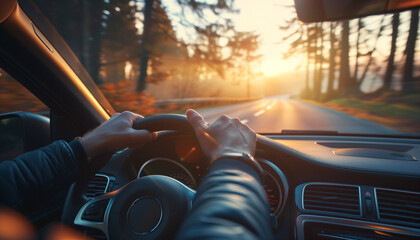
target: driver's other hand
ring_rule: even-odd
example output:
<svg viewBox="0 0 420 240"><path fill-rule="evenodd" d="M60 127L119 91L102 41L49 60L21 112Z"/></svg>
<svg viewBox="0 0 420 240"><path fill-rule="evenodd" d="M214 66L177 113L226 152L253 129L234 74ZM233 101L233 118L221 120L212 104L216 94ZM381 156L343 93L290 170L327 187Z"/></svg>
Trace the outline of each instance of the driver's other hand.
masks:
<svg viewBox="0 0 420 240"><path fill-rule="evenodd" d="M143 116L127 111L120 113L116 113L108 120L95 129L84 136L80 141L87 155L88 159L90 159L103 153L114 152L129 147L141 147L148 142L149 142L157 138L157 133L152 133L146 130L136 130L132 128L134 120L135 121L143 118Z"/></svg>
<svg viewBox="0 0 420 240"><path fill-rule="evenodd" d="M256 146L256 133L246 125L241 122L238 118L231 119L225 115L220 116L215 122L210 125L204 121L203 117L197 112L195 110L189 109L186 113L188 119L194 130L200 145L204 153L210 161L210 165L215 160L223 156L227 153L241 153L254 155Z"/></svg>

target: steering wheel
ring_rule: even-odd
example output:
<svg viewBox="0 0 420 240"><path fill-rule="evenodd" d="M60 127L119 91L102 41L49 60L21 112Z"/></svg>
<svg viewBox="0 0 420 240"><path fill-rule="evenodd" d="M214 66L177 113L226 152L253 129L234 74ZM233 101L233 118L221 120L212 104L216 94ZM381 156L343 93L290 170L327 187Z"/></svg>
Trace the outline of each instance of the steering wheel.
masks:
<svg viewBox="0 0 420 240"><path fill-rule="evenodd" d="M132 181L118 190L102 195L90 200L85 197L84 193L91 177L99 166L88 166L87 170L83 172L70 189L63 209L62 221L67 224L98 229L102 231L109 240L124 239L128 240L137 239L169 239L173 237L192 205L192 201L196 192L182 183L170 177L157 175L147 176ZM186 116L174 114L164 114L147 117L133 122L133 129L145 129L152 132L167 130L173 130L179 133L194 135L193 129L188 122ZM112 155L100 156L109 159ZM93 162L104 162L103 161L91 161Z"/></svg>

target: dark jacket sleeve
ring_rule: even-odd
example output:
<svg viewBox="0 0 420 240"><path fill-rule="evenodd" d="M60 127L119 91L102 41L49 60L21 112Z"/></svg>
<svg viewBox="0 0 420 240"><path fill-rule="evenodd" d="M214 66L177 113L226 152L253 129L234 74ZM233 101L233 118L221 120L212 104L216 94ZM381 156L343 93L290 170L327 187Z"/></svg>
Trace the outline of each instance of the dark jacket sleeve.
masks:
<svg viewBox="0 0 420 240"><path fill-rule="evenodd" d="M199 187L196 194L191 211L182 225L178 233L177 239L261 239L268 240L273 238L269 214L269 203L257 172L245 163L234 159L224 159L216 162L211 168L208 175L204 178Z"/></svg>
<svg viewBox="0 0 420 240"><path fill-rule="evenodd" d="M80 143L76 139L70 143L60 140L40 149L23 154L12 160L8 160L0 163L0 205L10 207L20 211L25 212L37 207L44 200L50 198L56 191L69 186L76 178L79 172L79 164L86 160L86 156Z"/></svg>

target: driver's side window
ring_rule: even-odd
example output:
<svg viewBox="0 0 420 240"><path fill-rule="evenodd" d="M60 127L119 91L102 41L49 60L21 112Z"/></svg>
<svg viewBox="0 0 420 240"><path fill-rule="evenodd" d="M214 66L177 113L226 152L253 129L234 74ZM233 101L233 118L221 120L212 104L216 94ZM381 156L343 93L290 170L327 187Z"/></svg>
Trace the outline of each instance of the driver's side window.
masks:
<svg viewBox="0 0 420 240"><path fill-rule="evenodd" d="M0 68L0 162L7 159L12 159L25 152L30 151L48 144L50 140L49 121L48 117L49 113L49 108L44 104L28 90L6 72ZM36 122L37 129L29 128L27 122Z"/></svg>
<svg viewBox="0 0 420 240"><path fill-rule="evenodd" d="M36 97L16 80L1 68L0 69L0 114L19 111L35 113L43 115L48 115L49 111L48 107L44 104Z"/></svg>

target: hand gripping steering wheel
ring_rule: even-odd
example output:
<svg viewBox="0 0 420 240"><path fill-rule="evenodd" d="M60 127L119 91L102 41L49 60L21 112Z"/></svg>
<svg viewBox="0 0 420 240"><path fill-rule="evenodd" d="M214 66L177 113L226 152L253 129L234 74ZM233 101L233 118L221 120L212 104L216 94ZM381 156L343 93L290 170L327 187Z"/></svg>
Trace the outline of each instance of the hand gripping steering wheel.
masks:
<svg viewBox="0 0 420 240"><path fill-rule="evenodd" d="M64 206L62 221L67 224L97 229L102 231L109 240L122 239L126 240L139 239L172 239L190 208L196 192L180 182L170 177L157 175L147 176L132 181L120 189L88 200L84 194L90 178L94 173L93 169L99 166L89 166L87 171L83 172L71 187ZM133 129L145 129L151 132L167 130L173 130L179 133L194 135L193 129L188 122L186 116L173 114L164 114L147 117L133 122ZM110 158L110 154L101 157Z"/></svg>

